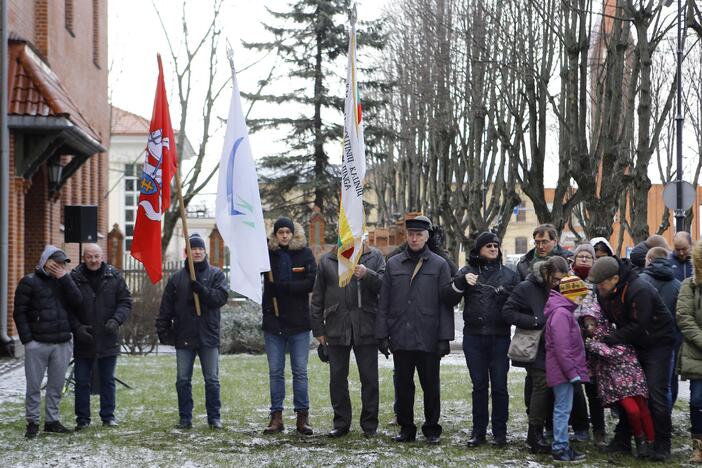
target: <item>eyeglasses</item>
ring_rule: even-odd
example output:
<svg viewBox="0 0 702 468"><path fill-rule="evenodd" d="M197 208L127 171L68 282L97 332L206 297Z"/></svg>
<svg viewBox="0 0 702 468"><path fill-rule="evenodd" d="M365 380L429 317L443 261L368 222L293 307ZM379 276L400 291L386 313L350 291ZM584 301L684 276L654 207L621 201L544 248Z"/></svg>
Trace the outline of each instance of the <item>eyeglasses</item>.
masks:
<svg viewBox="0 0 702 468"><path fill-rule="evenodd" d="M491 249L497 249L499 248L499 244L495 243L489 243L482 246Z"/></svg>
<svg viewBox="0 0 702 468"><path fill-rule="evenodd" d="M583 254L585 255L578 255L575 257L577 261L578 260L594 260L592 256L588 254Z"/></svg>
<svg viewBox="0 0 702 468"><path fill-rule="evenodd" d="M552 242L554 241L550 239L541 240L537 240L535 239L534 241L535 245L547 245Z"/></svg>

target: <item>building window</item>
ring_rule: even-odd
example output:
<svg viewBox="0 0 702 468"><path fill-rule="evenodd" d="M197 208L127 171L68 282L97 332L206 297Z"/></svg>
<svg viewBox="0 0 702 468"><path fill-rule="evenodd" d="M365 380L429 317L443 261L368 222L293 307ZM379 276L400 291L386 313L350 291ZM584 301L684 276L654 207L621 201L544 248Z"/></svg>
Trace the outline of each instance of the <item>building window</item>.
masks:
<svg viewBox="0 0 702 468"><path fill-rule="evenodd" d="M100 66L100 17L99 0L93 0L92 4L93 16L92 20L93 30L93 63L99 70Z"/></svg>
<svg viewBox="0 0 702 468"><path fill-rule="evenodd" d="M66 30L70 33L72 37L76 37L73 30L74 4L74 0L65 0L64 3L65 22L65 26Z"/></svg>
<svg viewBox="0 0 702 468"><path fill-rule="evenodd" d="M527 237L521 236L515 238L515 254L526 254L528 250L528 242Z"/></svg>
<svg viewBox="0 0 702 468"><path fill-rule="evenodd" d="M514 208L514 213L516 218L516 222L526 222L526 205L523 201L519 205Z"/></svg>
<svg viewBox="0 0 702 468"><path fill-rule="evenodd" d="M125 167L124 185L125 191L125 252L131 251L131 247L138 206L138 201L139 195L138 184L143 168L143 164L127 164Z"/></svg>

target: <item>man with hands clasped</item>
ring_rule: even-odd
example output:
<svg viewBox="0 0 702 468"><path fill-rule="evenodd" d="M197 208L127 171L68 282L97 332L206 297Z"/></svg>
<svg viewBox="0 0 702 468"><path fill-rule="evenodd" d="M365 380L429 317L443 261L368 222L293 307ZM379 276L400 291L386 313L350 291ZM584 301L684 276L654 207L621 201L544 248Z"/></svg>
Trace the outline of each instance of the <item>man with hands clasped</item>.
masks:
<svg viewBox="0 0 702 468"><path fill-rule="evenodd" d="M441 288L451 282L449 266L445 260L430 250L426 245L432 225L428 217L420 216L406 221L407 247L405 251L390 258L387 263L382 285L376 325L376 334L381 352L392 351L397 382L397 419L401 432L393 439L398 442L412 442L416 437L413 409L414 405L414 374L416 368L424 394L424 406L425 420L422 431L428 443L439 444L442 428L439 424L440 410L440 380L439 376L440 358L450 353L449 342L454 339L454 320L452 307L441 301Z"/></svg>

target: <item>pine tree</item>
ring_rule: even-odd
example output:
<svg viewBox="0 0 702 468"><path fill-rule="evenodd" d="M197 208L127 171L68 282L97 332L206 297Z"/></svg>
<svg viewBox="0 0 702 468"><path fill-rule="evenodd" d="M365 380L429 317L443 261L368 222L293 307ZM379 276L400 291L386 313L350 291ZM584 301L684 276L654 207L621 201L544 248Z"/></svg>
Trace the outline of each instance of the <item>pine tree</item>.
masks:
<svg viewBox="0 0 702 468"><path fill-rule="evenodd" d="M275 51L286 67L286 78L279 79L283 93L253 96L243 93L245 97L277 104L298 103L303 110L297 115L280 115L248 120L250 131L283 128L288 130L285 139L286 149L283 153L264 157L262 161L261 189L262 197L273 215L284 214L302 219L309 215L311 207L319 208L333 229L338 213L338 176L336 167L330 164L325 145L342 142L345 78L345 60L348 44L348 11L351 0L300 0L289 5L289 11L268 11L275 25L264 22L264 28L274 36L269 42L243 43L246 48L267 52ZM382 44L382 20L359 25L358 40L359 47L381 48ZM362 97L364 84L360 83Z"/></svg>

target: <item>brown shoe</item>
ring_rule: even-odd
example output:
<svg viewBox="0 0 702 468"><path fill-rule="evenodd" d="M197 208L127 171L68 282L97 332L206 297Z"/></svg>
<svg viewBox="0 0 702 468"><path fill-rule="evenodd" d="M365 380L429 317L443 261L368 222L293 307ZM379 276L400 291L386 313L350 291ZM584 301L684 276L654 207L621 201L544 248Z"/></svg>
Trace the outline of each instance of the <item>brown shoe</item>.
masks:
<svg viewBox="0 0 702 468"><path fill-rule="evenodd" d="M271 419L268 426L264 429L263 434L270 434L282 432L284 430L284 426L282 416L282 411L276 411L271 413Z"/></svg>
<svg viewBox="0 0 702 468"><path fill-rule="evenodd" d="M312 435L313 431L308 421L308 410L301 410L297 412L297 419L296 424L297 432L303 435Z"/></svg>

